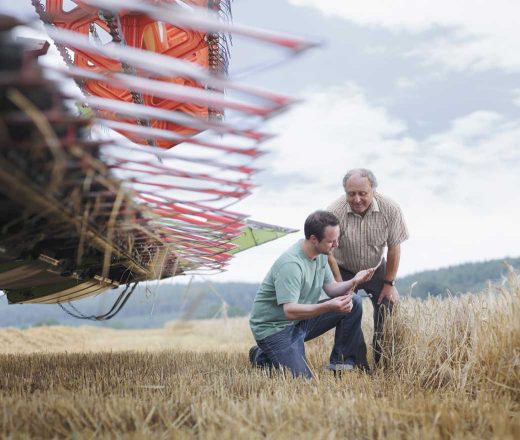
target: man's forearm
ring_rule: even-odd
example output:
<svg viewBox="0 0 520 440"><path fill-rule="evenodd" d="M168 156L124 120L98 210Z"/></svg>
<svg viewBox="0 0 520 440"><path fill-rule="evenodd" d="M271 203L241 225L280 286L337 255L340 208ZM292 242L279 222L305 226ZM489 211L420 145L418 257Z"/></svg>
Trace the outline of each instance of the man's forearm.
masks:
<svg viewBox="0 0 520 440"><path fill-rule="evenodd" d="M400 245L396 246L388 249L387 254L387 260L386 265L385 280L395 280L398 271L400 259Z"/></svg>
<svg viewBox="0 0 520 440"><path fill-rule="evenodd" d="M285 315L288 320L302 320L311 318L322 314L330 311L330 306L326 302L315 304L307 304L289 303L283 305L283 310Z"/></svg>
<svg viewBox="0 0 520 440"><path fill-rule="evenodd" d="M325 292L328 296L332 298L343 295L347 294L354 286L354 279L340 282L335 282L324 284L323 288Z"/></svg>
<svg viewBox="0 0 520 440"><path fill-rule="evenodd" d="M387 261L385 275L385 280L392 281L396 278L399 265L400 257L400 247L399 245L392 248L389 248L387 254ZM378 297L377 303L381 305L386 298L392 302L399 300L399 295L396 287L392 285L387 284L383 284L382 289Z"/></svg>

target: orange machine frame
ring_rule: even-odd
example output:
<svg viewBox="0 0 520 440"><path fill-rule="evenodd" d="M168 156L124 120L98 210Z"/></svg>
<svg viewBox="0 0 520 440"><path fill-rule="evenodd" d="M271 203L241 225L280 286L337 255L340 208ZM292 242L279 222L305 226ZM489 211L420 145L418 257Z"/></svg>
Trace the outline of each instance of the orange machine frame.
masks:
<svg viewBox="0 0 520 440"><path fill-rule="evenodd" d="M210 62L210 52L219 50L217 45L212 43L207 34L199 31L178 28L166 23L158 22L144 15L129 12L119 14L120 29L127 45L189 61L207 69L214 69ZM68 11L64 11L64 0L46 0L46 12L53 23L58 27L89 35L93 27L109 32L108 24L100 18L96 9L83 5ZM193 116L206 119L213 115L220 115L221 111L194 104L164 99L145 94L141 96L145 105L183 112ZM76 66L96 72L124 72L124 67L120 62L80 50L74 49L73 62ZM118 88L99 81L87 80L83 83L83 91L95 96L131 102L135 99L130 90ZM173 131L185 136L197 135L198 130L162 120L147 120L150 127ZM204 84L182 77L155 77L154 79L196 88L205 88ZM219 7L219 1L203 0L186 0L186 2L197 6L215 9ZM104 112L103 117L136 124L143 123L136 119L122 118L112 112ZM148 144L147 140L135 134L118 130L122 134L137 143ZM175 146L175 142L160 139L155 141L156 146L166 148Z"/></svg>

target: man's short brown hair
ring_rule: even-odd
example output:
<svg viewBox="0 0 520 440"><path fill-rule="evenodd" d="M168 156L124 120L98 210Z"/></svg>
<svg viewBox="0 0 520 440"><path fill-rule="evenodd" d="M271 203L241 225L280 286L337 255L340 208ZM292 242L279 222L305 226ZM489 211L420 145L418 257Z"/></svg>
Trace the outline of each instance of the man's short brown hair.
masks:
<svg viewBox="0 0 520 440"><path fill-rule="evenodd" d="M318 210L309 215L306 220L304 226L304 233L306 239L310 239L311 235L313 235L320 241L324 238L324 231L327 226L335 226L339 225L339 220L335 215L328 211Z"/></svg>

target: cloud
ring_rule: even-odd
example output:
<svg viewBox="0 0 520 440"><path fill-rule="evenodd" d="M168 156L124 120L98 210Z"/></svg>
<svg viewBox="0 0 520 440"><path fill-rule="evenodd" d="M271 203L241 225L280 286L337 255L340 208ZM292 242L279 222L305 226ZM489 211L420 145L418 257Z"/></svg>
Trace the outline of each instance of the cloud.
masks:
<svg viewBox="0 0 520 440"><path fill-rule="evenodd" d="M391 139L402 135L406 128L405 123L389 116L384 107L369 103L361 88L350 81L341 86L333 87L326 90L310 90L303 94L307 102L297 108L286 118L279 118L273 125L273 130L282 133L277 143L283 143L283 147L275 151L272 155L277 159L272 161L272 171L276 173L284 171L299 172L303 169L317 181L324 183L330 174L343 174L344 168L365 161L365 152L378 153L377 146L382 139ZM343 162L336 161L333 156L345 158ZM363 150L358 147L361 145L368 147ZM322 153L332 151L332 155Z"/></svg>
<svg viewBox="0 0 520 440"><path fill-rule="evenodd" d="M398 77L396 81L396 85L398 89L402 89L402 90L415 88L417 85L417 80L414 80L409 78L403 77Z"/></svg>
<svg viewBox="0 0 520 440"><path fill-rule="evenodd" d="M513 93L513 102L515 105L520 107L520 88L516 88L518 89L514 89L512 93Z"/></svg>
<svg viewBox="0 0 520 440"><path fill-rule="evenodd" d="M458 70L484 70L496 68L516 71L520 70L520 53L517 49L517 42L520 38L520 30L513 17L520 16L520 3L513 0L499 0L492 2L481 0L461 0L457 1L441 0L434 2L427 0L398 0L391 2L376 0L357 1L353 0L289 0L294 5L316 8L327 17L340 17L363 26L387 29L392 32L403 32L414 34L430 33L426 42L418 38L415 50L408 54L419 58L428 64L440 64L449 69Z"/></svg>
<svg viewBox="0 0 520 440"><path fill-rule="evenodd" d="M273 122L273 130L281 133L271 147L273 153L264 159L265 179L275 183L256 189L255 194L235 208L259 220L301 229L305 218L312 210L323 208L342 194L341 181L345 172L352 167L367 167L373 169L379 179L381 192L400 202L410 228L411 238L403 247L401 274L473 260L517 255L520 247L520 233L517 227L520 213L515 202L520 181L520 123L498 113L489 111L474 111L453 120L448 128L421 139L412 137L405 122L395 117L383 106L370 100L358 85L349 82L340 87L308 90L306 102ZM266 245L237 257L224 279L243 279L245 270L256 280L260 280L276 257L296 239L295 235L280 241ZM253 268L245 261L258 261Z"/></svg>

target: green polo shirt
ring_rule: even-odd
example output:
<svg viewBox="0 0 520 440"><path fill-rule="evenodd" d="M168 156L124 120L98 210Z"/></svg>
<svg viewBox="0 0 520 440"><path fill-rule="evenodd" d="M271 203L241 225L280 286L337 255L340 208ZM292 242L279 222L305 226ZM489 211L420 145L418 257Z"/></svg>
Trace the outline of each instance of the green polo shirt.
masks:
<svg viewBox="0 0 520 440"><path fill-rule="evenodd" d="M275 262L266 276L256 294L250 319L250 327L256 340L260 340L278 332L297 321L287 320L283 311L283 304L289 303L314 304L318 302L321 292L324 283L333 282L333 276L329 266L326 255L319 255L313 260L307 257L302 248L303 240L300 240L280 256Z"/></svg>

